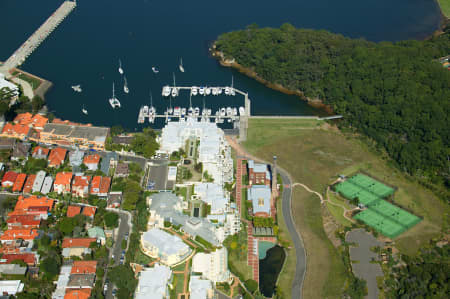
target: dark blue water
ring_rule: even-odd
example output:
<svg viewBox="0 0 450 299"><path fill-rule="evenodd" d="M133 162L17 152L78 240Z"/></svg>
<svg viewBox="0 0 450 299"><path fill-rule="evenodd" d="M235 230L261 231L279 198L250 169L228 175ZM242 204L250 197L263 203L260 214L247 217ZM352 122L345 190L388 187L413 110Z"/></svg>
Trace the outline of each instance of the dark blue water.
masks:
<svg viewBox="0 0 450 299"><path fill-rule="evenodd" d="M161 113L170 102L161 98L161 86L172 82L172 73L175 72L177 85L201 85L218 86L230 85L234 75L234 86L249 93L252 103L252 114L292 114L309 115L321 113L294 96L288 96L269 89L231 69L221 67L208 54L208 46L220 33L243 28L252 22L262 26L277 26L289 22L298 27L323 29L353 37L362 37L372 41L424 38L438 28L440 20L439 9L434 0L353 0L341 1L319 0L280 0L276 1L258 0L198 1L102 0L80 0L77 7L71 14L28 59L23 65L23 69L52 81L55 85L46 97L49 109L61 118L101 125L121 124L130 129L138 128L136 123L139 106L149 102L149 89L153 91L154 104ZM60 0L1 0L0 4L1 18L0 60L6 60L45 19L59 6ZM242 105L243 97L210 97L206 98L206 105L211 108ZM107 101L111 95L112 81L116 82L117 94L122 103L123 109L113 111ZM124 94L122 79L117 70L119 57L121 57L131 94ZM187 91L173 102L173 106L188 106L189 100ZM74 92L69 86L81 83L83 90L81 94ZM182 56L186 73L180 73L177 67ZM155 76L150 69L154 64L162 70ZM203 106L202 98L195 97L193 105ZM88 117L81 113L82 104L90 111Z"/></svg>
<svg viewBox="0 0 450 299"><path fill-rule="evenodd" d="M277 245L268 250L265 258L259 261L259 286L261 293L265 296L270 298L274 293L278 276L283 266L285 258L285 253L283 248ZM284 291L289 292L289 289Z"/></svg>

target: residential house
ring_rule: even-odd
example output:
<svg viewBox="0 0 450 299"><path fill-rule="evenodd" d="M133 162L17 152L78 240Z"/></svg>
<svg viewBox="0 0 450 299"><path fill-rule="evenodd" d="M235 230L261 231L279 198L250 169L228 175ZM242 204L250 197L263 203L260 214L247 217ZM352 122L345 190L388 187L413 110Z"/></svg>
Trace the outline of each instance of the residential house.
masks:
<svg viewBox="0 0 450 299"><path fill-rule="evenodd" d="M36 175L36 177L33 184L32 190L33 194L35 192L40 192L45 179L46 175L45 171L38 171Z"/></svg>
<svg viewBox="0 0 450 299"><path fill-rule="evenodd" d="M36 265L38 261L38 257L33 253L21 253L19 254L3 254L1 258L0 259L0 264L10 264L14 261L19 260L24 262L29 266L34 266Z"/></svg>
<svg viewBox="0 0 450 299"><path fill-rule="evenodd" d="M33 115L31 113L27 112L23 113L21 113L16 116L13 122L17 124L25 125L28 126L31 122L32 117Z"/></svg>
<svg viewBox="0 0 450 299"><path fill-rule="evenodd" d="M79 148L75 148L77 149L73 151L70 151L69 156L69 162L72 167L80 167L83 162L83 158L85 154L85 152L80 150Z"/></svg>
<svg viewBox="0 0 450 299"><path fill-rule="evenodd" d="M28 143L17 142L15 146L12 153L11 158L11 160L16 161L25 161L28 159L30 147L32 146Z"/></svg>
<svg viewBox="0 0 450 299"><path fill-rule="evenodd" d="M73 262L71 260L69 261L64 261L62 266L60 270L60 273L56 282L56 288L52 295L51 299L64 299L66 294L66 290L67 284L68 284ZM81 296L80 296L80 298L86 298ZM90 289L86 289L89 290L89 295L90 293ZM75 297L73 297L77 299L79 298Z"/></svg>
<svg viewBox="0 0 450 299"><path fill-rule="evenodd" d="M249 160L247 165L248 169L249 185L257 184L255 185L263 184L269 186L270 186L271 180L271 176L268 165L266 164L260 163L256 163L252 160Z"/></svg>
<svg viewBox="0 0 450 299"><path fill-rule="evenodd" d="M107 203L107 207L110 208L116 208L120 207L122 199L122 192L120 191L111 191L108 195Z"/></svg>
<svg viewBox="0 0 450 299"><path fill-rule="evenodd" d="M29 174L27 178L24 185L23 189L23 193L31 193L32 191L32 190L36 176L35 174Z"/></svg>
<svg viewBox="0 0 450 299"><path fill-rule="evenodd" d="M82 214L90 218L93 218L95 215L96 211L96 207L92 206L84 206L82 212Z"/></svg>
<svg viewBox="0 0 450 299"><path fill-rule="evenodd" d="M9 217L16 215L33 215L37 216L41 219L47 219L49 213L53 208L55 200L44 197L38 197L34 195L26 198L23 196L19 196L14 211L8 214Z"/></svg>
<svg viewBox="0 0 450 299"><path fill-rule="evenodd" d="M21 266L18 264L0 264L0 274L5 275L25 275L27 271L27 267L25 266ZM0 297L0 299L2 299L2 297ZM5 297L7 298L9 299L9 297Z"/></svg>
<svg viewBox="0 0 450 299"><path fill-rule="evenodd" d="M106 197L108 196L108 192L111 184L111 178L109 177L95 176L92 180L90 194L95 195L101 197Z"/></svg>
<svg viewBox="0 0 450 299"><path fill-rule="evenodd" d="M83 288L91 289L94 287L95 279L95 274L71 274L69 278L69 283L68 281L67 287L68 289L72 288L79 289L85 289Z"/></svg>
<svg viewBox="0 0 450 299"><path fill-rule="evenodd" d="M247 190L247 199L251 201L253 210L253 215L257 217L267 217L271 216L271 188L266 185L254 185Z"/></svg>
<svg viewBox="0 0 450 299"><path fill-rule="evenodd" d="M19 173L21 174L18 174L16 180L13 185L12 191L15 192L21 192L23 188L27 175L23 173Z"/></svg>
<svg viewBox="0 0 450 299"><path fill-rule="evenodd" d="M100 161L100 156L97 154L91 154L93 155L88 155L84 157L83 162L83 164L85 164L89 170L94 171L95 171L98 169L98 165Z"/></svg>
<svg viewBox="0 0 450 299"><path fill-rule="evenodd" d="M91 251L90 247L91 243L96 242L96 238L64 238L62 246L63 249L62 254L65 258L67 258L72 256L76 256L80 257L84 254L89 254Z"/></svg>
<svg viewBox="0 0 450 299"><path fill-rule="evenodd" d="M32 153L32 157L36 159L43 159L47 160L50 151L48 148L40 147L42 146L37 146L33 149Z"/></svg>
<svg viewBox="0 0 450 299"><path fill-rule="evenodd" d="M80 214L81 212L81 206L76 206L70 205L67 210L67 217L75 217L75 216Z"/></svg>
<svg viewBox="0 0 450 299"><path fill-rule="evenodd" d="M22 140L23 140L27 139L31 132L31 131L30 127L24 125L7 123L3 126L2 133L1 132L0 136L5 137L16 138Z"/></svg>
<svg viewBox="0 0 450 299"><path fill-rule="evenodd" d="M16 296L15 295L18 293L22 292L24 288L24 283L23 283L19 280L3 280L1 281L0 282L0 294L11 296L10 295Z"/></svg>
<svg viewBox="0 0 450 299"><path fill-rule="evenodd" d="M7 171L4 175L2 179L2 183L1 183L3 188L9 188L13 186L17 178L18 175L19 174L13 171Z"/></svg>
<svg viewBox="0 0 450 299"><path fill-rule="evenodd" d="M13 215L6 220L8 227L8 229L21 228L27 228L25 229L32 228L37 228L40 226L41 220L39 216L33 215Z"/></svg>
<svg viewBox="0 0 450 299"><path fill-rule="evenodd" d="M73 176L71 172L60 172L56 174L54 185L54 191L58 193L59 194L67 194L71 192L71 186L72 176Z"/></svg>
<svg viewBox="0 0 450 299"><path fill-rule="evenodd" d="M40 192L45 195L51 192L52 191L53 183L53 178L50 176L46 176L46 178L45 178Z"/></svg>
<svg viewBox="0 0 450 299"><path fill-rule="evenodd" d="M101 245L104 245L106 242L106 238L104 230L100 227L96 226L89 229L88 230L88 235L90 238L94 238L100 241Z"/></svg>
<svg viewBox="0 0 450 299"><path fill-rule="evenodd" d="M45 117L39 114L35 114L32 118L30 124L33 128L35 130L39 132L43 130L45 126L48 122L48 118Z"/></svg>
<svg viewBox="0 0 450 299"><path fill-rule="evenodd" d="M10 243L14 241L19 239L27 241L31 241L35 239L39 234L37 230L35 229L22 229L16 228L18 229L10 229L6 230L0 238L2 244L5 243Z"/></svg>
<svg viewBox="0 0 450 299"><path fill-rule="evenodd" d="M84 198L88 196L89 194L89 185L91 177L89 176L85 176L75 175L72 184L72 195L78 197Z"/></svg>
<svg viewBox="0 0 450 299"><path fill-rule="evenodd" d="M109 175L110 169L116 167L119 160L119 155L115 152L107 152L104 157L103 156L100 165L100 169L105 175Z"/></svg>
<svg viewBox="0 0 450 299"><path fill-rule="evenodd" d="M96 274L97 262L98 261L74 261L72 267L70 274Z"/></svg>
<svg viewBox="0 0 450 299"><path fill-rule="evenodd" d="M117 167L116 168L114 176L117 177L128 177L129 173L129 168L127 163L118 163Z"/></svg>
<svg viewBox="0 0 450 299"><path fill-rule="evenodd" d="M59 147L52 149L48 158L49 163L48 166L51 167L58 167L62 164L64 163L67 152L67 150Z"/></svg>
<svg viewBox="0 0 450 299"><path fill-rule="evenodd" d="M15 139L3 137L0 137L0 150L8 150L13 149L17 141Z"/></svg>

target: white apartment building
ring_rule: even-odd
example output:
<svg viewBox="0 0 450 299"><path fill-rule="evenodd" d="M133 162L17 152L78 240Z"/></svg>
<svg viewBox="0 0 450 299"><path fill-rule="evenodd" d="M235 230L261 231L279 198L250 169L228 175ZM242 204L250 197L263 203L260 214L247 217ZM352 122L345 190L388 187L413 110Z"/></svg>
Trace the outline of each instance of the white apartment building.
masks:
<svg viewBox="0 0 450 299"><path fill-rule="evenodd" d="M227 282L232 278L228 269L228 264L227 251L225 247L223 247L213 252L209 253L198 253L194 256L192 264L192 272L197 272L202 273L202 277L210 280L215 283L220 282Z"/></svg>

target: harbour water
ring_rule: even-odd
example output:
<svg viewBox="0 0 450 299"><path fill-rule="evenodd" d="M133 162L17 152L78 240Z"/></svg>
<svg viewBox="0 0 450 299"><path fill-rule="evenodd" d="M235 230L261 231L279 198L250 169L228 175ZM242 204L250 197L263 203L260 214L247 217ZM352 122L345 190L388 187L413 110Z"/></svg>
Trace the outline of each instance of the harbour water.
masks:
<svg viewBox="0 0 450 299"><path fill-rule="evenodd" d="M79 0L77 7L25 62L21 68L53 82L54 86L46 96L49 109L61 118L101 125L119 124L131 130L139 129L143 126L136 123L140 105L149 104L149 89L153 91L153 102L160 114L169 104L169 100L161 98L161 86L173 83L172 74L175 73L177 85L186 86L196 85L221 86L230 85L234 75L234 86L249 93L253 115L275 114L282 115L320 115L322 111L312 108L296 97L280 94L233 70L221 67L208 53L208 47L220 33L241 29L252 23L256 23L261 27L268 26L277 27L286 22L291 22L296 27L324 29L351 37L368 39L373 41L423 38L439 28L440 11L434 0L349 0L344 2L323 0L309 1L288 0L272 1L265 0L213 2L205 0L191 2L139 0L131 1L107 0L87 1ZM2 31L2 41L0 45L0 60L6 60L44 21L60 4L60 0L35 1L31 0L1 0L0 11L5 12L0 20ZM205 98L205 105L214 110L225 106L243 106L243 97L210 96ZM116 84L116 94L122 104L122 108L114 110L109 106L108 100L111 96L113 80ZM189 95L186 91L172 102L172 106L189 106ZM120 58L130 91L127 95L123 91L123 78L118 71ZM193 106L203 107L203 97L193 97ZM70 86L81 84L82 93L74 92ZM177 67L182 56L185 72L181 73ZM159 67L160 72L154 75L151 66ZM81 111L83 105L90 113L85 116ZM163 125L157 122L156 127Z"/></svg>

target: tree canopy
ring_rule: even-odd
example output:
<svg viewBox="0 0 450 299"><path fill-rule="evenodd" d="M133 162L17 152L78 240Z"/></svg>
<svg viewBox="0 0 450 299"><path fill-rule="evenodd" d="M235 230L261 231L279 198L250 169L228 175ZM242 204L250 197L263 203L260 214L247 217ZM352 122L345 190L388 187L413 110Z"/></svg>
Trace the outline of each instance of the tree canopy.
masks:
<svg viewBox="0 0 450 299"><path fill-rule="evenodd" d="M431 178L434 183L449 183L450 130L448 118L450 114L450 73L436 60L450 53L450 28L446 29L442 35L423 41L403 41L395 43L387 42L375 43L359 39L352 39L324 31L297 29L289 24L283 24L280 29L265 28L260 29L253 25L244 30L227 33L220 36L216 43L217 50L221 51L226 58L233 58L242 66L253 71L261 78L294 91L299 91L310 99L319 99L331 107L335 112L344 116L343 124L359 131L374 140L385 149L401 169L419 177Z"/></svg>

